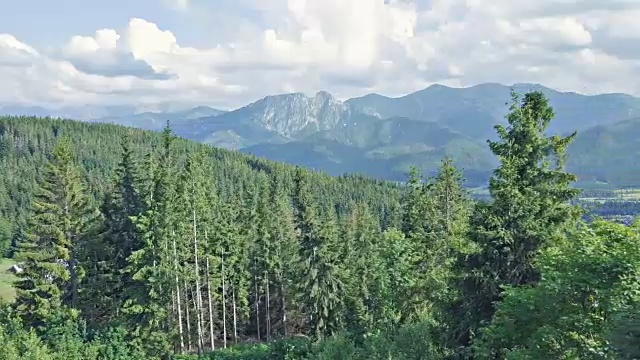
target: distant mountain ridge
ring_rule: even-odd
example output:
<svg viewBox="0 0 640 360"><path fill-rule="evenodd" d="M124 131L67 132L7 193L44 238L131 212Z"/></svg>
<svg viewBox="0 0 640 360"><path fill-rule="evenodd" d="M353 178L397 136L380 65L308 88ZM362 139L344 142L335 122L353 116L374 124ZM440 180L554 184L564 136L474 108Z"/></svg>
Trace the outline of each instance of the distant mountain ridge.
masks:
<svg viewBox="0 0 640 360"><path fill-rule="evenodd" d="M237 138L238 148L264 143L282 143L299 139L317 132L333 129L349 119L351 115L350 108L327 92L322 91L309 98L301 93L296 93L268 96L239 109L216 116L203 117L193 124L199 130L182 134L193 139L214 145L227 141L223 139L224 132Z"/></svg>
<svg viewBox="0 0 640 360"><path fill-rule="evenodd" d="M453 88L440 85L433 85L425 89L397 98L389 98L374 93L358 98L353 98L347 101L355 112L373 114L381 118L398 116L427 121L433 121L469 136L479 138L488 138L494 136L493 125L506 123L504 117L507 113L511 88L520 94L531 91L540 91L548 97L551 105L554 109L556 116L549 129L550 133L560 133L564 134L587 129L593 126L612 123L640 115L640 99L626 94L583 95L571 92L561 92L536 84L516 84L509 86L492 83L486 83L464 88Z"/></svg>
<svg viewBox="0 0 640 360"><path fill-rule="evenodd" d="M224 114L226 111L221 110L205 106L199 106L188 110L172 112L150 112L150 111L123 116L111 116L88 120L90 122L95 122L108 123L141 128L147 130L159 130L166 126L167 120L175 127L188 126L188 121L199 118Z"/></svg>
<svg viewBox="0 0 640 360"><path fill-rule="evenodd" d="M125 108L108 110L112 115L80 120L95 122L107 122L159 131L168 119L177 135L201 142L322 170L337 175L346 172L360 172L383 179L403 180L410 165L416 165L430 172L444 156L451 156L457 165L463 168L470 184L485 183L497 161L486 146L486 140L495 138L495 124L505 124L511 87L518 93L539 90L548 97L556 115L548 133L565 134L578 130L578 138L570 147L568 168L578 174L582 180L622 184L635 183L640 187L640 161L625 160L625 156L638 156L640 146L640 99L626 94L583 95L571 92L561 92L536 84L515 84L510 86L493 83L487 83L460 89L436 84L395 99L375 93L342 101L323 90L309 97L301 93L271 95L232 111L225 111L203 106L181 111L127 113ZM47 109L29 108L20 111L34 111L36 115L43 115ZM624 169L612 166L612 158L624 162Z"/></svg>

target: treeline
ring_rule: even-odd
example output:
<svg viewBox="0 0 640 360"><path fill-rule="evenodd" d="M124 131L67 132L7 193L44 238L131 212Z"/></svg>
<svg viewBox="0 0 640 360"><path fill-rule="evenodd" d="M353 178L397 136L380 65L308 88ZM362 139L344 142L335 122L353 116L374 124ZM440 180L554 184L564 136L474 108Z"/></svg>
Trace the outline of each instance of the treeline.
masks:
<svg viewBox="0 0 640 360"><path fill-rule="evenodd" d="M0 128L5 149L1 164L22 170L23 180L4 181L10 204L2 215L10 220L14 257L25 270L19 274L16 300L0 312L6 353L18 358L134 359L138 358L285 359L599 359L636 358L639 354L640 225L628 226L597 220L585 225L579 220L584 211L574 203L579 191L571 187L576 177L563 171L565 148L575 137L548 137L543 135L554 115L545 97L538 92L513 97L507 125L495 127L500 139L488 145L501 162L490 182L489 202L474 202L463 188L462 174L445 158L435 177L426 179L414 170L403 188L354 176L334 179L318 174L190 144L176 139L167 127L161 137L116 127L98 127L50 120L4 119ZM78 145L78 133L61 131L60 126L128 132L122 141L110 134L100 133L104 146ZM23 136L43 124L55 127L45 152L31 150L49 131ZM10 187L19 183L26 188L28 207ZM20 166L19 162L47 164L44 170ZM148 136L154 140L142 143L139 136Z"/></svg>

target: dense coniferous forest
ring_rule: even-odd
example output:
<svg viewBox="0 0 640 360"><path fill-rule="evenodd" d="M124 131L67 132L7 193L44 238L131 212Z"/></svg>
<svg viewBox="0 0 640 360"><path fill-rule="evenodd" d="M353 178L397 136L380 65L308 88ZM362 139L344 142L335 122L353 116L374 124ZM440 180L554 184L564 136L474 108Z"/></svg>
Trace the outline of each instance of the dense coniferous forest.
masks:
<svg viewBox="0 0 640 360"><path fill-rule="evenodd" d="M464 174L448 159L443 159L435 176L426 179L415 169L404 186L351 175L335 177L189 142L174 136L169 125L162 134L122 127L40 118L0 118L0 251L19 265L15 298L0 306L0 339L3 359L555 359L631 359L640 357L640 223L620 224L599 219L582 220L585 210L577 204L576 177L564 171L565 150L574 138L544 135L554 115L543 93L534 92L513 96L507 126L496 126L498 137L487 145L501 162L490 180L488 201L474 201L464 187Z"/></svg>

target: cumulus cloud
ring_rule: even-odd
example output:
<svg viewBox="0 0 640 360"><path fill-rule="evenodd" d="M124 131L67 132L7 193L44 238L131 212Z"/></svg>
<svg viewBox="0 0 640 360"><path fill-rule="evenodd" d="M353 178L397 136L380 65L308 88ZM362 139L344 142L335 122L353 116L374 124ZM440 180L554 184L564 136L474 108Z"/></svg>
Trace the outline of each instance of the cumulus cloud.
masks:
<svg viewBox="0 0 640 360"><path fill-rule="evenodd" d="M73 36L68 43L63 46L61 52L63 59L68 61L72 64L80 71L88 74L101 75L108 77L128 76L132 76L144 79L168 79L172 76L166 72L154 70L149 64L142 60L136 58L134 54L130 52L131 47L125 45L121 45L120 35L113 29L103 29L96 31L95 36Z"/></svg>
<svg viewBox="0 0 640 360"><path fill-rule="evenodd" d="M210 23L211 32L221 32L220 41L207 41L208 33L202 35L198 46L181 38L179 28L167 28L145 18L133 18L124 26L114 25L113 29L98 29L91 35L70 35L68 41L53 51L33 48L10 34L0 34L0 102L47 103L153 103L180 101L232 108L273 93L299 91L310 93L325 90L343 98L376 92L395 96L417 90L436 82L457 86L467 86L482 82L539 82L558 89L590 93L617 91L640 95L640 68L640 48L634 45L640 40L640 2L629 0L543 0L517 3L506 0L272 0L267 7L260 0L236 0L223 4L228 11L226 21ZM171 8L182 11L185 17L202 15L204 0L162 0ZM226 31L215 24L242 24L242 31Z"/></svg>

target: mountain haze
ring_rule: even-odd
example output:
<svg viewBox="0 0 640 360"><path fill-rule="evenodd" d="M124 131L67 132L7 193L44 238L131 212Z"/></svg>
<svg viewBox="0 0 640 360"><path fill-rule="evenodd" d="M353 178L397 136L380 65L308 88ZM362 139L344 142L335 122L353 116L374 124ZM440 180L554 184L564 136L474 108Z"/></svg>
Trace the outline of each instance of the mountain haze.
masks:
<svg viewBox="0 0 640 360"><path fill-rule="evenodd" d="M520 94L537 89L547 96L556 114L548 133L566 135L578 130L576 141L570 146L568 167L587 182L609 182L616 185L633 183L640 186L640 162L633 161L640 148L639 133L640 99L624 94L583 95L571 92L561 92L536 84L515 84L510 86L493 83L487 83L460 89L436 84L396 99L374 93L342 101L323 90L311 96L295 93L267 96L243 107L228 112L204 106L182 111L152 111L125 114L128 108L106 108L101 111L87 106L86 112L109 113L116 114L84 120L94 122L105 122L159 131L169 120L175 132L180 136L222 148L235 149L271 159L319 169L336 175L348 172L358 172L384 179L403 180L410 166L415 165L430 173L444 156L452 157L456 165L463 168L470 184L484 184L497 162L486 146L486 139L495 139L494 125L505 124L511 88ZM32 111L39 115L46 115L46 108L12 109L18 111Z"/></svg>
<svg viewBox="0 0 640 360"><path fill-rule="evenodd" d="M487 83L465 88L453 88L440 85L433 85L425 89L397 98L391 98L376 94L371 94L346 101L355 112L370 114L383 118L398 116L419 120L435 122L471 137L479 139L492 138L495 134L492 126L505 123L504 117L507 113L511 87L521 94L530 91L540 91L546 95L556 115L548 132L564 134L587 129L593 126L608 124L640 115L640 99L624 94L607 94L590 96L569 92L561 92L536 84L516 84L512 87L493 83Z"/></svg>
<svg viewBox="0 0 640 360"><path fill-rule="evenodd" d="M89 122L95 122L108 123L133 127L149 130L160 130L165 126L167 121L170 121L173 127L179 128L184 127L189 127L189 121L203 117L216 116L225 113L225 111L205 106L199 106L192 109L174 112L146 112L125 116L112 116L89 120Z"/></svg>

